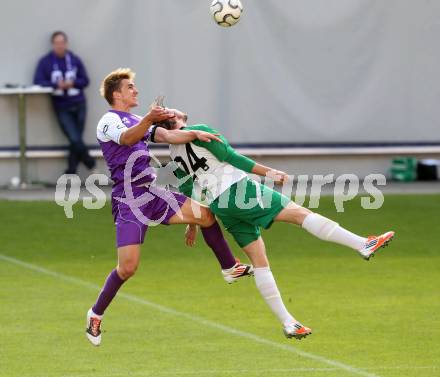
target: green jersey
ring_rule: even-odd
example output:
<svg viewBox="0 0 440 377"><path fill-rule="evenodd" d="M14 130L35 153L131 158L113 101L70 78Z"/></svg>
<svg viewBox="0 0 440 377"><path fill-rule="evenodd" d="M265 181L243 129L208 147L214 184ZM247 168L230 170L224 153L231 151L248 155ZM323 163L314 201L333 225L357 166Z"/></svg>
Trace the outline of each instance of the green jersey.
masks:
<svg viewBox="0 0 440 377"><path fill-rule="evenodd" d="M199 199L203 197L208 204L212 202L233 185L239 181L247 177L246 172L251 172L255 162L248 158L237 153L223 136L219 136L223 143L217 141L203 142L198 140L185 144L176 144L170 145L170 152L172 160L175 162L178 168L175 173L178 178L186 181L179 189L187 196ZM183 130L199 130L215 134L220 133L206 125L194 125L183 128Z"/></svg>
<svg viewBox="0 0 440 377"><path fill-rule="evenodd" d="M195 141L182 145L170 145L171 156L178 167L175 171L176 177L186 182L178 187L182 193L199 201L204 198L213 213L218 217L240 246L245 247L260 237L260 227L269 228L276 217L290 201L290 199L271 189L248 178L245 172L251 172L256 163L252 160L237 153L229 144L223 136L219 136L223 143L215 141L207 142ZM196 126L185 127L184 130L200 130L212 133L219 134L216 130L204 125L194 125Z"/></svg>

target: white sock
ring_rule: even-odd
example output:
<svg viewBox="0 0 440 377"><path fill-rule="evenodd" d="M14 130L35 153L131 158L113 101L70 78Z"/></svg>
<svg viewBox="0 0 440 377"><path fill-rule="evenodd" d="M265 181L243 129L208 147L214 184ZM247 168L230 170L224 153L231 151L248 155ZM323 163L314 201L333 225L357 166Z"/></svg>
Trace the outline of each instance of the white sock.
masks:
<svg viewBox="0 0 440 377"><path fill-rule="evenodd" d="M284 326L296 321L292 316L287 310L284 304L277 286L272 273L269 267L265 267L261 268L254 268L254 275L257 288L260 292L262 296L273 312Z"/></svg>
<svg viewBox="0 0 440 377"><path fill-rule="evenodd" d="M302 224L302 228L306 230L313 235L325 241L331 241L351 248L359 251L364 245L367 239L357 235L343 228L337 223L318 214L312 213L307 216Z"/></svg>

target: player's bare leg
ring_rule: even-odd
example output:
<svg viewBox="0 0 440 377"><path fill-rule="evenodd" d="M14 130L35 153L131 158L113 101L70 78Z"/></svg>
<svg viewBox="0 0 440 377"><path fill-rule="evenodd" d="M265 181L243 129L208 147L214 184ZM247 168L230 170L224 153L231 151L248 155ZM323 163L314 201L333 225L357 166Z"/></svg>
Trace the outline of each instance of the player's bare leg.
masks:
<svg viewBox="0 0 440 377"><path fill-rule="evenodd" d="M269 268L269 262L266 254L266 250L264 242L261 236L257 240L244 247L243 246L243 250L251 261L254 268Z"/></svg>
<svg viewBox="0 0 440 377"><path fill-rule="evenodd" d="M233 255L226 240L225 240L220 227L217 222L215 217L208 207L204 206L199 203L188 198L181 208L179 213L170 218L169 224L192 224L199 225L204 239L207 245L212 249L218 260L221 266L224 279L229 283L235 282L239 278L243 276L248 276L253 274L253 267L249 265L243 264L236 260Z"/></svg>
<svg viewBox="0 0 440 377"><path fill-rule="evenodd" d="M275 220L276 221L286 222L298 225L320 239L340 244L351 248L357 251L364 259L368 260L379 249L388 245L394 236L394 232L387 232L379 236L371 236L367 238L357 235L343 228L337 223L296 204L291 201L288 206L279 213Z"/></svg>
<svg viewBox="0 0 440 377"><path fill-rule="evenodd" d="M118 261L117 272L120 278L125 281L127 280L135 274L139 265L141 252L140 251L140 245L130 245L118 248Z"/></svg>
<svg viewBox="0 0 440 377"><path fill-rule="evenodd" d="M288 311L284 304L281 296L270 268L263 239L260 236L257 240L244 247L243 249L251 261L254 267L255 282L258 290L265 301L282 324L286 337L300 339L312 333L311 329L307 328L297 321Z"/></svg>
<svg viewBox="0 0 440 377"><path fill-rule="evenodd" d="M139 264L140 258L140 245L130 245L118 248L118 265L108 276L95 304L87 313L87 322L86 333L87 337L92 344L96 346L99 346L101 342L101 322L105 311L113 299L124 282L134 275Z"/></svg>

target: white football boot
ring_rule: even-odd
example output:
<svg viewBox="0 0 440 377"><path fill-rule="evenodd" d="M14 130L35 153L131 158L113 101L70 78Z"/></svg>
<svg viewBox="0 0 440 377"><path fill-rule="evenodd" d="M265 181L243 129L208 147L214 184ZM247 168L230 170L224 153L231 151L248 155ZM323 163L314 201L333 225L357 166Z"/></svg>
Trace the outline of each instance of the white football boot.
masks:
<svg viewBox="0 0 440 377"><path fill-rule="evenodd" d="M312 330L309 328L302 325L302 324L298 322L295 322L283 327L283 331L286 337L290 339L291 338L295 338L299 340L300 340L311 334L312 334Z"/></svg>
<svg viewBox="0 0 440 377"><path fill-rule="evenodd" d="M86 335L88 340L95 346L99 346L101 342L101 330L100 328L103 316L100 316L96 314L91 310L93 309L89 309L87 313L87 320Z"/></svg>
<svg viewBox="0 0 440 377"><path fill-rule="evenodd" d="M236 260L236 264L231 268L230 269L222 270L222 274L225 281L230 284L235 282L240 278L246 276L253 276L254 274L254 269L252 265L242 264L237 258Z"/></svg>
<svg viewBox="0 0 440 377"><path fill-rule="evenodd" d="M391 242L394 237L395 233L393 231L389 231L379 236L369 236L363 247L359 251L360 256L368 261L372 257L374 256L377 251L381 248L388 246L389 242Z"/></svg>

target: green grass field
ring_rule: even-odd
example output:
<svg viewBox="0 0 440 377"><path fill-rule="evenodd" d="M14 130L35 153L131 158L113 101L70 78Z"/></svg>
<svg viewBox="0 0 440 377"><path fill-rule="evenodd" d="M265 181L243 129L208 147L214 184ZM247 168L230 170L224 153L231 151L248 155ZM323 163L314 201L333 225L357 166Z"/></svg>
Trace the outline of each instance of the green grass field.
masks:
<svg viewBox="0 0 440 377"><path fill-rule="evenodd" d="M308 377L381 376L440 376L440 196L387 196L382 210L368 211L361 209L359 200L351 201L344 214L337 214L330 199L322 199L319 211L355 231L366 235L392 229L398 233L395 241L371 262L365 262L349 249L317 240L305 232L292 226L277 224L264 233L272 268L287 305L296 317L314 330L314 334L301 342L285 340L277 321L260 297L251 278L229 286L221 278L216 261L200 237L194 250L183 246L183 226L150 228L143 250L142 262L137 275L124 286L106 314L102 346L94 349L85 338L85 313L94 301L107 274L115 266L114 230L109 206L95 212L76 206L74 220L65 219L63 209L53 203L0 201L0 377L57 377L232 376L261 377L303 376ZM234 245L237 255L244 258Z"/></svg>

